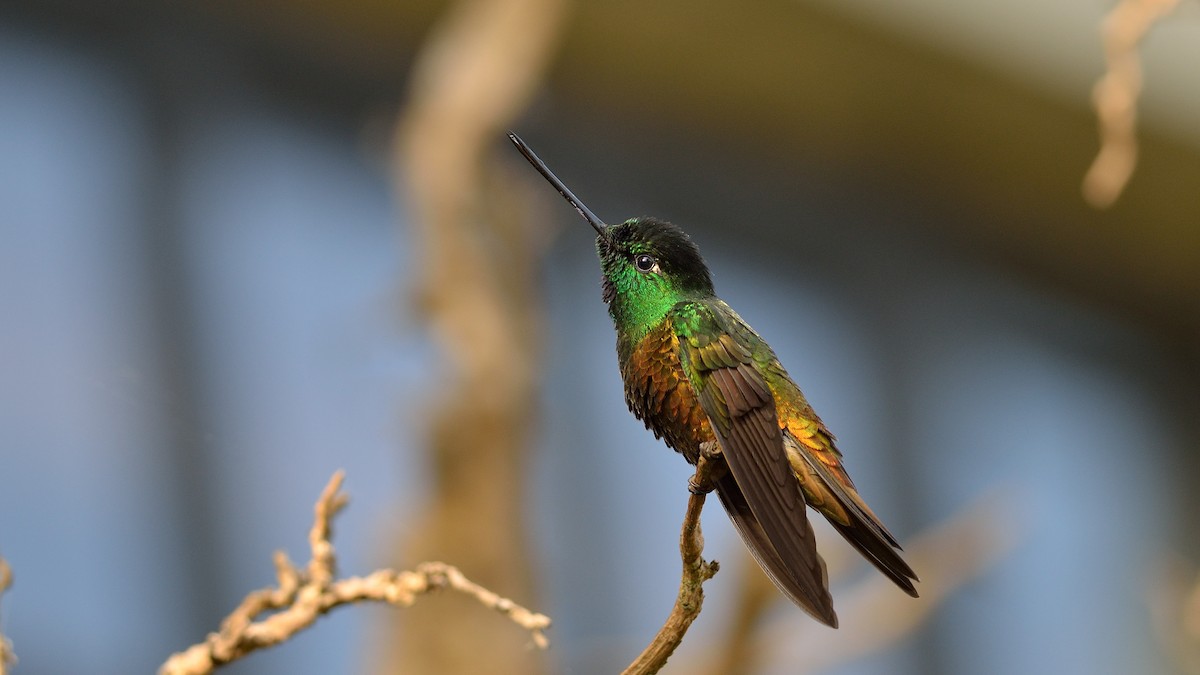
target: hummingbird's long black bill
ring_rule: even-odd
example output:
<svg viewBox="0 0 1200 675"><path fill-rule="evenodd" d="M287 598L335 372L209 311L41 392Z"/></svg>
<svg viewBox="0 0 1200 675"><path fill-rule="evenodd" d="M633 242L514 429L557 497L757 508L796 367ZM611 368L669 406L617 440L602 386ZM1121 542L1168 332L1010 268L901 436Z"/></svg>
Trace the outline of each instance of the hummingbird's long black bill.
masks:
<svg viewBox="0 0 1200 675"><path fill-rule="evenodd" d="M508 132L508 137L521 153L555 188L596 231L601 236L607 238L605 223L601 220L586 206L581 202L532 150L522 139L513 132Z"/></svg>

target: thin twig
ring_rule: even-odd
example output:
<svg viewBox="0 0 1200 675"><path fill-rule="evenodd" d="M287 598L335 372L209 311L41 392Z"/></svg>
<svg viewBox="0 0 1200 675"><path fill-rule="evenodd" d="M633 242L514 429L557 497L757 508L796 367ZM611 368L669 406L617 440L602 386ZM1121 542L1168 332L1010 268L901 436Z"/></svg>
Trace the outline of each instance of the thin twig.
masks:
<svg viewBox="0 0 1200 675"><path fill-rule="evenodd" d="M206 640L170 657L158 672L162 675L199 675L211 672L219 666L239 659L254 651L281 643L315 622L318 617L339 606L366 601L383 602L402 607L412 606L418 596L444 587L472 596L485 606L496 610L529 631L536 646L544 649L548 643L544 632L551 620L471 582L455 567L439 562L429 562L418 565L415 571L378 570L365 577L351 577L334 581L337 559L330 539L332 519L347 504L347 497L339 491L345 474L340 470L333 475L316 504L314 521L309 537L312 558L303 570L299 569L280 550L274 557L278 586L251 592L223 622L218 632L210 634ZM265 612L275 612L260 620L254 619Z"/></svg>
<svg viewBox="0 0 1200 675"><path fill-rule="evenodd" d="M646 675L657 673L667 662L702 609L703 597L703 583L714 576L719 568L717 561L705 561L703 557L704 542L701 530L700 517L705 501L705 494L697 490L691 493L680 537L680 550L682 562L682 572L681 581L675 604L666 622L652 641L634 661L624 670L622 675ZM698 464L693 481L694 485L706 485L711 471L710 463L703 455Z"/></svg>
<svg viewBox="0 0 1200 675"><path fill-rule="evenodd" d="M1175 8L1180 0L1123 0L1111 10L1104 23L1103 34L1107 70L1094 87L1093 100L1098 120L1101 148L1084 178L1082 188L1085 200L1095 208L1107 208L1119 197L1129 180L1137 163L1138 145L1136 134L1136 108L1142 85L1142 70L1137 48L1152 26Z"/></svg>
<svg viewBox="0 0 1200 675"><path fill-rule="evenodd" d="M0 632L0 675L6 675L9 665L16 665L17 659L12 647L11 642ZM0 556L0 596L12 585L12 574L11 569L5 559Z"/></svg>

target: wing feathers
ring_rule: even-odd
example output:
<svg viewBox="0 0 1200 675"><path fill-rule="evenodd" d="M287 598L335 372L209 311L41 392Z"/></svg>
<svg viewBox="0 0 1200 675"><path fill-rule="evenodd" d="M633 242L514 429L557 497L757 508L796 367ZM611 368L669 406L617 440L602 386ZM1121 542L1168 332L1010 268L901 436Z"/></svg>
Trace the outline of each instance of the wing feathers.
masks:
<svg viewBox="0 0 1200 675"><path fill-rule="evenodd" d="M731 474L716 488L725 507L747 546L780 590L817 619L834 626L837 621L827 589L824 564L816 550L815 539L807 519L804 499L786 455L772 393L753 364L751 350L722 328L708 306L692 306L690 316L704 322L698 334L680 336L680 361L692 375L692 384L722 449Z"/></svg>
<svg viewBox="0 0 1200 675"><path fill-rule="evenodd" d="M730 474L718 482L717 494L728 515L754 558L776 587L793 602L812 617L836 629L838 622L827 587L827 575L824 563L818 555L816 559L818 569L812 571L820 581L815 596L813 586L797 581L791 567L782 560L750 509L737 483ZM806 523L809 537L813 536L811 526Z"/></svg>
<svg viewBox="0 0 1200 675"><path fill-rule="evenodd" d="M919 597L913 582L918 577L896 550L899 546L894 537L862 503L860 498L842 485L824 464L807 453L800 451L798 453L827 490L843 509L849 519L845 524L829 517L830 523L854 548L905 592L914 597Z"/></svg>
<svg viewBox="0 0 1200 675"><path fill-rule="evenodd" d="M898 554L896 541L855 493L852 486L837 479L835 471L789 433L785 441L773 392L764 369L795 387L764 343L720 300L710 302L690 302L677 304L673 318L681 364L723 452L730 473L716 485L723 505L755 559L782 592L817 619L836 627L836 618L828 591L824 564L816 550L814 536L806 514L806 491L850 544L908 594L916 596L913 571ZM797 388L798 401L807 407ZM828 434L817 419L818 430ZM828 448L836 459L836 449Z"/></svg>

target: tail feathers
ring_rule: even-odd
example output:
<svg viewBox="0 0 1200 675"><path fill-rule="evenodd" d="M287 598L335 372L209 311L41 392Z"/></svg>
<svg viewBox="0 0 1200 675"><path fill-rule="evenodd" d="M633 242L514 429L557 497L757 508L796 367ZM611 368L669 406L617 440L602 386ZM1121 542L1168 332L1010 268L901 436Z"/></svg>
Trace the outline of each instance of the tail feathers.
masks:
<svg viewBox="0 0 1200 675"><path fill-rule="evenodd" d="M815 619L833 628L837 628L838 621L828 589L827 572L823 559L812 549L813 560L784 562L750 508L737 484L730 473L717 483L717 493L726 511L747 547L760 566L778 589L794 603ZM806 521L809 542L814 541L815 537L810 524Z"/></svg>
<svg viewBox="0 0 1200 675"><path fill-rule="evenodd" d="M831 521L835 529L857 550L879 570L910 596L920 597L913 583L917 578L914 572L889 544L869 533L869 529L858 523L847 526Z"/></svg>
<svg viewBox="0 0 1200 675"><path fill-rule="evenodd" d="M912 569L899 555L900 546L895 538L883 525L857 494L852 486L846 486L833 475L827 466L803 452L799 452L814 474L842 508L848 522L843 523L828 513L823 513L835 529L861 554L894 583L912 597L919 597L913 582L919 580Z"/></svg>

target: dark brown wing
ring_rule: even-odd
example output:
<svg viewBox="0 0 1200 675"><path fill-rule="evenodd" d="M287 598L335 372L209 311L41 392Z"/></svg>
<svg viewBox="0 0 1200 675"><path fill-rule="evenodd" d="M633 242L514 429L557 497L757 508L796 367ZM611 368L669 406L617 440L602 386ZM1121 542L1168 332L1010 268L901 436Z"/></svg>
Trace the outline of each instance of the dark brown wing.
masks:
<svg viewBox="0 0 1200 675"><path fill-rule="evenodd" d="M853 491L853 486L847 488L831 469L811 454L801 449L797 451L815 478L820 481L820 488L834 499L840 507L844 520L826 515L831 525L861 554L899 587L912 597L920 596L912 582L918 578L913 570L899 555L897 541Z"/></svg>
<svg viewBox="0 0 1200 675"><path fill-rule="evenodd" d="M815 600L806 586L794 580L795 572L781 558L747 503L745 497L732 474L726 474L717 484L716 493L742 539L760 567L777 588L794 603L815 619L834 628L838 628L838 619L832 607L832 601L827 592L827 574L823 560L817 555L816 559L820 581L821 598ZM813 538L812 526L806 523L808 538Z"/></svg>
<svg viewBox="0 0 1200 675"><path fill-rule="evenodd" d="M816 618L830 625L836 625L836 617L826 585L824 564L816 550L814 535L806 517L804 496L788 462L771 392L755 365L752 350L745 337L728 331L729 323L719 315L720 310L704 303L695 302L676 307L674 321L680 347L680 360L723 451L733 483L721 482L717 487L722 502L749 549L773 581L786 595Z"/></svg>

